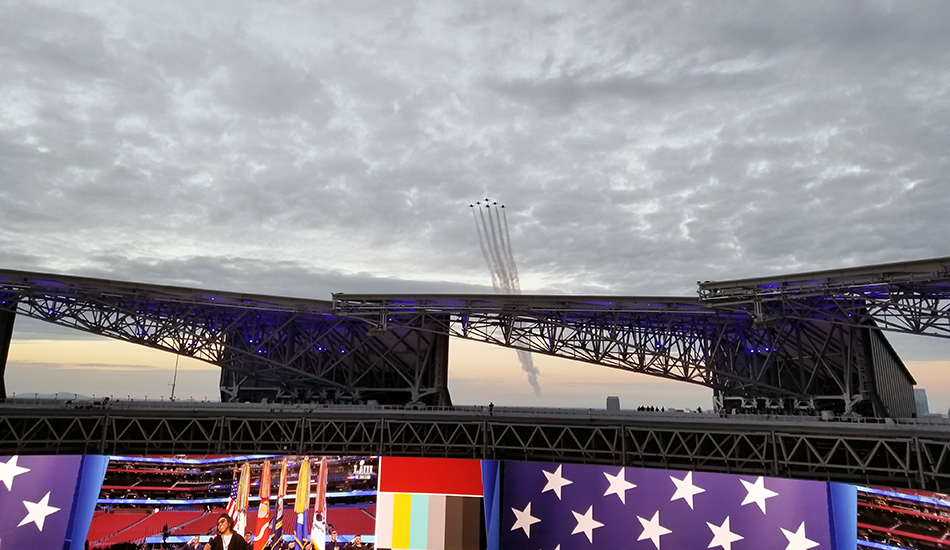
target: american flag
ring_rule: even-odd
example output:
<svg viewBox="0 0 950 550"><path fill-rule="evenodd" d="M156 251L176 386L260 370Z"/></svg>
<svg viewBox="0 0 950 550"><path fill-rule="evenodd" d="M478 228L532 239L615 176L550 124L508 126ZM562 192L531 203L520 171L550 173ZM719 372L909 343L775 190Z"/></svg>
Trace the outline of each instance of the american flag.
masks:
<svg viewBox="0 0 950 550"><path fill-rule="evenodd" d="M0 456L0 549L37 548L68 548L76 545L63 542L72 538L75 528L69 533L70 516L79 512L73 507L76 503L77 482L83 457L72 455L57 456ZM88 528L88 523L81 531L83 536ZM78 548L82 547L84 541L78 541ZM89 504L94 507L94 499Z"/></svg>
<svg viewBox="0 0 950 550"><path fill-rule="evenodd" d="M836 550L829 484L820 482L696 472L565 464L505 462L503 499L501 510L501 549L567 550L612 547L649 550L687 550L712 548L726 550L764 549L807 550L813 549ZM853 549L856 532L850 539Z"/></svg>
<svg viewBox="0 0 950 550"><path fill-rule="evenodd" d="M238 511L239 501L238 497L239 491L239 470L234 470L231 488L228 502L226 508L226 513L233 519L235 519Z"/></svg>

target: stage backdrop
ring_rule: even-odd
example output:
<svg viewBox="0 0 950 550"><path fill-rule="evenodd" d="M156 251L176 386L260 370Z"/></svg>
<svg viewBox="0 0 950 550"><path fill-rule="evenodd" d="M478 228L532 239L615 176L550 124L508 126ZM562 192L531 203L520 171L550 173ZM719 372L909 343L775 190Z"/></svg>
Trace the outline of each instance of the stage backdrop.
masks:
<svg viewBox="0 0 950 550"><path fill-rule="evenodd" d="M855 548L857 521L856 487L846 485L751 476L565 464L384 457L380 459L376 525L376 545L378 549L416 550L519 549L562 550L612 547L651 550L778 548L788 550ZM82 548L108 463L108 456L0 456L0 548Z"/></svg>
<svg viewBox="0 0 950 550"><path fill-rule="evenodd" d="M60 549L79 550L83 548L108 462L108 456L93 456L60 455L56 456L0 456L0 549Z"/></svg>
<svg viewBox="0 0 950 550"><path fill-rule="evenodd" d="M504 466L501 537L501 549L573 550L611 547L650 550L685 550L720 548L726 550L763 549L807 550L813 548L839 550L854 549L856 537L856 492L854 487L840 484L721 474L583 465L506 462Z"/></svg>

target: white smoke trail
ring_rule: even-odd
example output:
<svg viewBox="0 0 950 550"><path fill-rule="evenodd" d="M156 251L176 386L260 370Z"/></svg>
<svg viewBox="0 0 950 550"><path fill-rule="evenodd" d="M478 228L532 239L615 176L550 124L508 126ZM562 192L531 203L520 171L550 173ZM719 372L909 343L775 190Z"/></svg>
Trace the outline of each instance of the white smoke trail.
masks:
<svg viewBox="0 0 950 550"><path fill-rule="evenodd" d="M496 292L511 294L521 294L519 275L512 250L506 212L498 213L499 208L493 208L486 198L487 220L479 201L471 207L479 209L479 214L474 216L482 253L491 274L493 287ZM536 395L540 396L541 390L538 378L540 372L533 363L532 354L528 351L518 349L517 354L523 370L527 375L529 383L533 388Z"/></svg>
<svg viewBox="0 0 950 550"><path fill-rule="evenodd" d="M495 271L492 267L492 263L485 244L485 240L482 233L482 229L478 222L478 218L473 209L473 216L475 220L476 230L477 230L480 248L484 259L489 268L492 279L492 284L493 288L497 288L499 284ZM480 209L478 213L481 213Z"/></svg>
<svg viewBox="0 0 950 550"><path fill-rule="evenodd" d="M511 267L512 285L520 291L520 282L517 267L515 263L511 245L509 229L508 230L507 216L503 207L501 210L503 218L503 222L502 226L504 229L504 234L503 234L505 246L505 252L510 263Z"/></svg>
<svg viewBox="0 0 950 550"><path fill-rule="evenodd" d="M510 294L520 293L515 291L509 262L504 251L503 233L496 207L494 210L489 207L488 214L488 219L491 232L492 244L497 258L504 267L504 290Z"/></svg>
<svg viewBox="0 0 950 550"><path fill-rule="evenodd" d="M499 248L494 225L491 214L490 205L485 204L488 209L488 220L486 223L484 214L482 217L483 224L487 225L487 229L486 234L490 236L488 240L490 252L494 261L495 268L498 273L503 293L511 293L510 282L503 255L499 253Z"/></svg>
<svg viewBox="0 0 950 550"><path fill-rule="evenodd" d="M497 249L492 240L488 220L487 222L485 212L480 210L479 215L481 223L481 231L485 241L488 252L488 266L493 278L493 286L498 292L498 289L506 289L508 285L507 280L507 274L504 267L502 258L497 253Z"/></svg>

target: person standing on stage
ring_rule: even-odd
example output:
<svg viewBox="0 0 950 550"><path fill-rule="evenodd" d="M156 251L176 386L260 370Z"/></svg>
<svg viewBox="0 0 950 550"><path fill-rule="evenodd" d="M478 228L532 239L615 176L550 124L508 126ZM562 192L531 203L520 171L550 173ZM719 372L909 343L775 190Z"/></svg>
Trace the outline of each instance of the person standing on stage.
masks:
<svg viewBox="0 0 950 550"><path fill-rule="evenodd" d="M219 516L216 524L217 534L210 542L205 545L204 550L250 550L249 546L243 537L233 531L234 523L233 519L228 514L224 513Z"/></svg>
<svg viewBox="0 0 950 550"><path fill-rule="evenodd" d="M330 533L331 537L330 541L326 543L325 550L343 550L344 546L338 539L338 533L334 528Z"/></svg>
<svg viewBox="0 0 950 550"><path fill-rule="evenodd" d="M356 534L353 540L345 546L345 550L360 549L367 549L372 548L367 544L362 543L360 534Z"/></svg>

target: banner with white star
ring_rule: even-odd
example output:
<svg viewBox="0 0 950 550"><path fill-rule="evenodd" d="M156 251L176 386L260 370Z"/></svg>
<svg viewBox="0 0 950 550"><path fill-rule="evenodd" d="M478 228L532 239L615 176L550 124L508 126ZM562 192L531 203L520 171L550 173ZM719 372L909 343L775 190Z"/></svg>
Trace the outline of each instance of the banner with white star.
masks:
<svg viewBox="0 0 950 550"><path fill-rule="evenodd" d="M734 550L767 548L789 550L838 549L841 541L849 541L853 549L857 531L853 520L837 522L832 518L843 491L831 490L838 484L753 476L584 465L505 462L504 469L501 538L501 549L586 550L606 545L645 550L690 550L704 548ZM842 515L854 515L853 508L844 506ZM836 534L834 529L850 531Z"/></svg>
<svg viewBox="0 0 950 550"><path fill-rule="evenodd" d="M0 456L0 548L51 548L79 549L83 547L105 471L106 457L92 456L62 455L58 456Z"/></svg>

